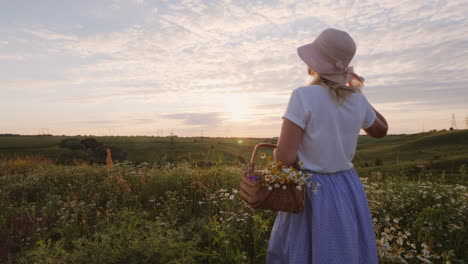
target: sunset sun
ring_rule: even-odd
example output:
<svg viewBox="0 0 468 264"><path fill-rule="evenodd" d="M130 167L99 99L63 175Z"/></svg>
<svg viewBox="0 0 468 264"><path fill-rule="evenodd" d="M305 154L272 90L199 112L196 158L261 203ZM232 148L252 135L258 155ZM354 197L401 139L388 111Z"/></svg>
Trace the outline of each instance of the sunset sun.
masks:
<svg viewBox="0 0 468 264"><path fill-rule="evenodd" d="M249 118L250 112L250 108L249 99L245 96L240 95L236 94L232 94L226 97L229 99L225 102L224 107L224 112L227 120L231 122L243 122L248 120Z"/></svg>

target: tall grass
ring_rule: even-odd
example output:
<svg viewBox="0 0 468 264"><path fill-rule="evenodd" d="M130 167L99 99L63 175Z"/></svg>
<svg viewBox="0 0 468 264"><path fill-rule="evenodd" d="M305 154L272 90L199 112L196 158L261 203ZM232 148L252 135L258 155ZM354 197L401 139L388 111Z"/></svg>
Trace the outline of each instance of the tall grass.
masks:
<svg viewBox="0 0 468 264"><path fill-rule="evenodd" d="M146 163L135 166L130 163L122 163L107 167L86 165L58 166L44 160L15 159L0 162L0 262L9 263L264 263L268 240L275 213L267 211L255 211L246 206L240 198L237 188L243 167L216 165L209 168L202 168L186 163L175 166L169 163L159 166L149 167ZM424 182L380 181L371 181L362 177L373 215L381 263L462 263L467 260L467 242L468 196L466 186Z"/></svg>

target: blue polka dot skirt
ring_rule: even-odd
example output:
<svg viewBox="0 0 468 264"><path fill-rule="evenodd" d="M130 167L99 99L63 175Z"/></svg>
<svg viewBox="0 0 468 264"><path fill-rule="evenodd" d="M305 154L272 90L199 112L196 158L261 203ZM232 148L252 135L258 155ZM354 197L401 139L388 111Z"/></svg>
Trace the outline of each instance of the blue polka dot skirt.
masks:
<svg viewBox="0 0 468 264"><path fill-rule="evenodd" d="M267 264L373 264L378 263L377 250L373 224L368 202L362 183L354 169L334 173L326 174L314 173L308 178L314 185L318 183L318 187L307 187L304 210L298 214L283 212L278 212L270 237L267 255Z"/></svg>

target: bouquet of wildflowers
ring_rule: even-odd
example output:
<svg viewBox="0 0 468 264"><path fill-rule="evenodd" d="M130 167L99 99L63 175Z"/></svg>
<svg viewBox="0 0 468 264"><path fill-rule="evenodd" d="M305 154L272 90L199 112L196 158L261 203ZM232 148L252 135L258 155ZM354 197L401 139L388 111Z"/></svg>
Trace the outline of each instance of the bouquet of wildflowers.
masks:
<svg viewBox="0 0 468 264"><path fill-rule="evenodd" d="M247 176L249 180L256 181L261 181L270 191L274 188L278 188L285 189L292 186L301 191L306 185L306 178L312 174L307 174L296 168L298 167L302 167L303 163L302 161L296 162L297 166L284 166L281 161L274 161L272 156L267 156L264 152L259 155L264 162L258 165L262 165L263 169L257 170L254 171L250 165L245 172L245 176ZM312 182L309 182L308 185L312 185Z"/></svg>
<svg viewBox="0 0 468 264"><path fill-rule="evenodd" d="M297 168L302 165L302 162L297 162L298 167L292 166L285 166L280 162L275 162L270 155L267 157L264 152L261 155L262 162L258 166L254 165L257 150L262 147L276 148L275 144L261 143L255 146L251 158L248 168L244 171L240 185L240 194L242 199L251 207L255 209L266 209L274 211L282 211L296 213L303 211L305 195L305 191L307 183L306 178L311 174L305 174Z"/></svg>

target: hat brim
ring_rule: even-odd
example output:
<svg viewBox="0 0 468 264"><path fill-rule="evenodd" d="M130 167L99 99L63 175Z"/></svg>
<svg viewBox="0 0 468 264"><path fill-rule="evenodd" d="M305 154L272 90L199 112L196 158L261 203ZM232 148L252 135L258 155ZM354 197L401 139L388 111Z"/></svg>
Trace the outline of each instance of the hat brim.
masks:
<svg viewBox="0 0 468 264"><path fill-rule="evenodd" d="M329 59L322 55L317 46L315 42L298 47L297 50L298 55L305 64L311 69L315 71L320 74L325 73L334 73L334 66L329 63Z"/></svg>
<svg viewBox="0 0 468 264"><path fill-rule="evenodd" d="M298 55L305 64L311 69L319 74L324 78L335 82L340 83L346 84L347 81L343 73L339 73L334 65L329 63L330 59L326 58L322 54L318 49L315 42L298 47L297 50Z"/></svg>

